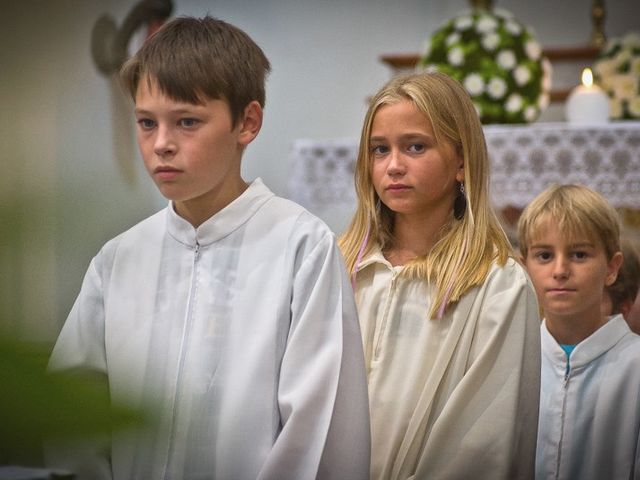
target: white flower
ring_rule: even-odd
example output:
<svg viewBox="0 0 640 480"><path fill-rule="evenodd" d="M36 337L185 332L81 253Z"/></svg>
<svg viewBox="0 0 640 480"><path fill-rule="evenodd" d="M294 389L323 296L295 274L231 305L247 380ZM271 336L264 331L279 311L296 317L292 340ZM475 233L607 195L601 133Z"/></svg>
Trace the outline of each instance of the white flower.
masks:
<svg viewBox="0 0 640 480"><path fill-rule="evenodd" d="M503 50L498 53L496 60L499 66L506 70L510 70L515 66L516 62L516 56L512 50Z"/></svg>
<svg viewBox="0 0 640 480"><path fill-rule="evenodd" d="M498 25L496 20L492 16L484 15L478 19L476 26L476 31L480 33L487 33L496 29Z"/></svg>
<svg viewBox="0 0 640 480"><path fill-rule="evenodd" d="M522 28L519 23L513 20L507 20L504 25L506 30L510 33L514 35L518 35L522 32Z"/></svg>
<svg viewBox="0 0 640 480"><path fill-rule="evenodd" d="M632 55L630 50L628 49L622 49L615 55L614 60L619 66L623 65L624 64L630 60Z"/></svg>
<svg viewBox="0 0 640 480"><path fill-rule="evenodd" d="M524 48L527 55L531 60L536 60L540 58L542 51L540 44L535 41L531 40L526 42Z"/></svg>
<svg viewBox="0 0 640 480"><path fill-rule="evenodd" d="M522 109L523 105L523 99L520 95L516 93L512 93L507 99L505 106L507 112L513 113L518 111Z"/></svg>
<svg viewBox="0 0 640 480"><path fill-rule="evenodd" d="M457 32L454 32L448 36L445 41L445 42L447 46L451 46L452 44L456 43L461 39L461 35Z"/></svg>
<svg viewBox="0 0 640 480"><path fill-rule="evenodd" d="M640 117L640 96L636 96L628 102L628 109L630 114L635 117Z"/></svg>
<svg viewBox="0 0 640 480"><path fill-rule="evenodd" d="M594 65L593 70L596 75L600 77L607 77L614 74L617 68L616 64L612 59L603 60L599 61Z"/></svg>
<svg viewBox="0 0 640 480"><path fill-rule="evenodd" d="M617 74L612 80L614 96L621 100L631 100L635 96L638 89L638 78L631 74Z"/></svg>
<svg viewBox="0 0 640 480"><path fill-rule="evenodd" d="M462 84L471 97L482 121L502 123L507 122L525 122L534 121L544 107L548 106L551 80L551 65L542 55L542 49L529 29L515 19L511 13L494 9L490 12L474 10L473 12L455 17L430 37L432 44L425 49L428 53L421 58L420 65L424 69L440 68L447 71Z"/></svg>
<svg viewBox="0 0 640 480"><path fill-rule="evenodd" d="M465 30L469 28L473 25L473 18L470 16L463 16L456 18L454 22L454 27L458 30Z"/></svg>
<svg viewBox="0 0 640 480"><path fill-rule="evenodd" d="M548 91L551 89L552 81L552 66L550 61L545 57L543 57L541 62L543 75L542 76L542 91Z"/></svg>
<svg viewBox="0 0 640 480"><path fill-rule="evenodd" d="M490 32L482 37L481 41L482 45L487 51L491 51L495 50L498 45L500 41L500 36L495 32Z"/></svg>
<svg viewBox="0 0 640 480"><path fill-rule="evenodd" d="M518 65L513 72L513 74L515 81L518 86L523 86L528 83L531 78L531 74L530 69L523 65Z"/></svg>
<svg viewBox="0 0 640 480"><path fill-rule="evenodd" d="M611 75L602 76L601 75L596 83L602 88L607 91L609 91L613 90L614 80L615 75Z"/></svg>
<svg viewBox="0 0 640 480"><path fill-rule="evenodd" d="M436 64L429 64L425 66L424 71L427 73L433 73L438 71L438 68Z"/></svg>
<svg viewBox="0 0 640 480"><path fill-rule="evenodd" d="M459 47L455 47L450 50L447 55L447 59L450 64L455 66L459 66L463 64L464 58L464 54L463 50Z"/></svg>
<svg viewBox="0 0 640 480"><path fill-rule="evenodd" d="M613 118L620 118L623 116L623 112L622 103L621 101L615 98L610 98L609 103L609 107L610 117Z"/></svg>
<svg viewBox="0 0 640 480"><path fill-rule="evenodd" d="M487 92L490 97L494 99L498 99L503 98L507 90L507 84L502 78L498 77L493 77L489 82L487 86Z"/></svg>
<svg viewBox="0 0 640 480"><path fill-rule="evenodd" d="M474 73L467 75L463 82L464 87L468 91L470 95L475 96L479 95L483 92L484 88L484 82L481 76L477 73Z"/></svg>
<svg viewBox="0 0 640 480"><path fill-rule="evenodd" d="M525 108L524 113L524 117L527 122L533 122L536 118L538 113L537 109L533 106L529 106Z"/></svg>
<svg viewBox="0 0 640 480"><path fill-rule="evenodd" d="M638 97L640 90L640 33L636 31L627 34L621 38L614 38L609 40L593 66L594 75L594 81L606 91L610 98L610 117L624 119L631 118L636 119L640 118L640 109Z"/></svg>

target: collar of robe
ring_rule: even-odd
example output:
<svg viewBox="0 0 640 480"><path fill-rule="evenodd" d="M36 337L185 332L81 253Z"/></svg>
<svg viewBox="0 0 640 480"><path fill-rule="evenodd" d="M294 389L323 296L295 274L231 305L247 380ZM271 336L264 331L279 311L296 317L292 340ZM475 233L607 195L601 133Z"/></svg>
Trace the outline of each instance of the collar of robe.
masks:
<svg viewBox="0 0 640 480"><path fill-rule="evenodd" d="M572 370L578 369L587 365L596 358L602 355L608 351L626 335L632 334L626 322L620 313L610 317L608 321L590 336L577 344L571 355L571 366ZM541 326L541 342L547 346L542 351L552 362L558 370L563 372L566 367L566 354L547 329L545 320Z"/></svg>
<svg viewBox="0 0 640 480"><path fill-rule="evenodd" d="M260 207L274 195L264 184L261 179L257 177L241 195L228 205L203 223L196 229L186 220L176 213L171 201L166 209L167 215L167 229L170 235L179 242L191 248L211 244L225 237L243 225L258 211Z"/></svg>

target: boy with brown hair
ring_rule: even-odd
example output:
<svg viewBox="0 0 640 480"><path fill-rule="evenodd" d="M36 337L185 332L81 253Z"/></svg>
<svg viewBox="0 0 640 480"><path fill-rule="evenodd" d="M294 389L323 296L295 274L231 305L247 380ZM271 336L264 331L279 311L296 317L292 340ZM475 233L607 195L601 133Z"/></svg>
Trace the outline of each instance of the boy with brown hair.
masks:
<svg viewBox="0 0 640 480"><path fill-rule="evenodd" d="M527 206L519 220L518 229L521 255L535 287L544 316L541 328L542 357L540 410L536 462L536 479L622 479L637 478L640 474L640 368L640 337L632 333L622 315L604 316L601 309L604 289L615 282L623 257L620 250L618 217L615 210L601 195L586 187L578 185L551 186Z"/></svg>
<svg viewBox="0 0 640 480"><path fill-rule="evenodd" d="M113 437L106 456L71 466L80 478L147 479L263 479L368 478L369 458L368 404L362 347L353 297L334 236L325 224L294 203L277 197L258 179L248 184L241 176L241 158L245 148L255 139L262 125L266 75L271 67L263 52L243 31L222 21L207 17L174 19L158 31L122 68L121 78L134 99L138 142L146 168L162 194L170 200L168 207L108 242L91 262L80 293L56 343L50 364L52 370L82 369L97 372L108 382L111 398L138 406L159 401L160 422L151 431Z"/></svg>
<svg viewBox="0 0 640 480"><path fill-rule="evenodd" d="M634 304L638 298L638 294L640 287L640 255L629 237L621 239L621 249L624 259L615 282L611 285L605 288L602 308L604 314L609 315L620 313L628 323L631 330L636 334L640 333L640 326L636 317L633 313Z"/></svg>

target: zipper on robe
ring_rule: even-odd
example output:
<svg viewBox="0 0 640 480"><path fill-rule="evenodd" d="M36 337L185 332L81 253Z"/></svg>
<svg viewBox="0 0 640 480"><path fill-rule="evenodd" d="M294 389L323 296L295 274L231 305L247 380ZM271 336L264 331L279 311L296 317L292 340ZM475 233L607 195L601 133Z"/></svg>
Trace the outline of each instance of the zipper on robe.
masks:
<svg viewBox="0 0 640 480"><path fill-rule="evenodd" d="M560 427L561 428L560 433L558 445L556 465L555 473L554 478L559 479L561 461L562 453L562 447L564 435L565 416L566 412L567 392L568 383L570 379L571 373L571 368L569 358L567 355L567 363L562 386L562 405Z"/></svg>
<svg viewBox="0 0 640 480"><path fill-rule="evenodd" d="M373 359L378 360L380 353L382 340L384 337L385 331L387 328L388 318L396 287L398 272L394 269L392 273L391 283L390 284L382 318L377 329L377 337L375 341L375 346L373 354Z"/></svg>
<svg viewBox="0 0 640 480"><path fill-rule="evenodd" d="M183 383L183 372L191 331L191 325L193 318L194 303L197 292L197 272L200 244L196 241L194 252L193 263L187 308L185 322L175 383L175 392L172 412L171 427L169 434L168 448L164 473L163 478L169 478L172 468L172 460L174 452L174 437L177 426L177 416L178 408L181 398Z"/></svg>

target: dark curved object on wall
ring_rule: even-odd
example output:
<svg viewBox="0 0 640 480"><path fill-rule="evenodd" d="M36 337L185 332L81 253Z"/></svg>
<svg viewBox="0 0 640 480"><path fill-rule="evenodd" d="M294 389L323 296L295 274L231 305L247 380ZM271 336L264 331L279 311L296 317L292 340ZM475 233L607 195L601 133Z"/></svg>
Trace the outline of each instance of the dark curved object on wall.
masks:
<svg viewBox="0 0 640 480"><path fill-rule="evenodd" d="M108 15L101 16L96 22L92 30L91 45L92 57L96 66L101 73L108 75L116 72L128 57L128 45L134 33L143 25L158 21L163 22L170 16L173 10L172 0L142 0L136 4L123 21L122 25L118 28L113 18Z"/></svg>

